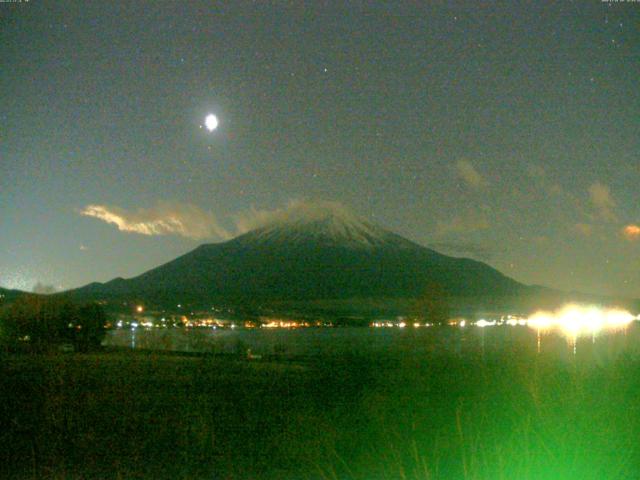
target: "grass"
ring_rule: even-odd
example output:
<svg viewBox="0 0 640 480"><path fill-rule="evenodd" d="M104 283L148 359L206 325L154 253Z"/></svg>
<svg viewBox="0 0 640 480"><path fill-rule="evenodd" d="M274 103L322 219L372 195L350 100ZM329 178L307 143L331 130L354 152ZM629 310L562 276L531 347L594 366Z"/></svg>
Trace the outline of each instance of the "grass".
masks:
<svg viewBox="0 0 640 480"><path fill-rule="evenodd" d="M6 355L0 358L0 478L21 478L288 479L374 480L379 479L638 479L640 453L636 445L640 434L640 359L622 357L601 367L562 363L523 352L505 350L486 355L410 355L318 357L300 362L252 362L230 357L165 355L137 352L48 355Z"/></svg>

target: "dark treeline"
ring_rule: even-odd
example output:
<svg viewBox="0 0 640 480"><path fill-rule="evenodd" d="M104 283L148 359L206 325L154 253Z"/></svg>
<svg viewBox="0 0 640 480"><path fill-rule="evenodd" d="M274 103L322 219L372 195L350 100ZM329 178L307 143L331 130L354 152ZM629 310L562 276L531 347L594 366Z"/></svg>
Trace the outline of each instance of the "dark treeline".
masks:
<svg viewBox="0 0 640 480"><path fill-rule="evenodd" d="M99 347L105 333L106 316L102 307L95 303L79 304L65 298L36 295L24 295L12 303L3 307L0 311L0 340L5 348L11 350L46 351L64 344L72 344L75 350L80 351L94 350Z"/></svg>

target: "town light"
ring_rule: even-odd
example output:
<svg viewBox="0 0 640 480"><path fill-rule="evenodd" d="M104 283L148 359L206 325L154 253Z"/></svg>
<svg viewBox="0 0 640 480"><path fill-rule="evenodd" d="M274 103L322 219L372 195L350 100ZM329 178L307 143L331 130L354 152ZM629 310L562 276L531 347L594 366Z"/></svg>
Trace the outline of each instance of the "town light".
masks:
<svg viewBox="0 0 640 480"><path fill-rule="evenodd" d="M570 304L554 312L538 311L527 320L528 326L539 331L557 329L568 337L574 339L578 337L587 335L592 336L604 331L617 331L625 328L637 318L627 311L619 309L601 309L597 307Z"/></svg>

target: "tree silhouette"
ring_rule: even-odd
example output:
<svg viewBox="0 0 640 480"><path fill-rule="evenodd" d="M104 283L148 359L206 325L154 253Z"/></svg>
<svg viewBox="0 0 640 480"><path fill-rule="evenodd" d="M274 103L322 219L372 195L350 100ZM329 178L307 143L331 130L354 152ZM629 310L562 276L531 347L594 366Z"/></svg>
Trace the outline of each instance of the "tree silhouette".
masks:
<svg viewBox="0 0 640 480"><path fill-rule="evenodd" d="M0 334L5 344L10 348L25 347L32 351L41 351L46 350L57 344L66 343L73 343L77 350L85 351L99 347L105 331L106 316L102 307L96 304L90 304L79 306L64 298L35 295L26 295L19 298L14 302L4 307L0 313Z"/></svg>
<svg viewBox="0 0 640 480"><path fill-rule="evenodd" d="M105 326L107 319L103 308L99 305L95 303L89 303L78 308L78 321L76 325L75 343L77 348L82 351L91 350L99 348L102 340L105 334Z"/></svg>

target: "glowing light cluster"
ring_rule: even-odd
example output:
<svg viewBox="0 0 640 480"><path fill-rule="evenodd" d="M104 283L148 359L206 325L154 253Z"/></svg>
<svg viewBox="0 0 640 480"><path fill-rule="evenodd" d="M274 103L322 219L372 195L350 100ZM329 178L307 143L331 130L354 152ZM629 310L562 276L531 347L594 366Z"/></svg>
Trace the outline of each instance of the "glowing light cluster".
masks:
<svg viewBox="0 0 640 480"><path fill-rule="evenodd" d="M528 326L539 331L558 330L569 337L574 338L587 335L592 336L604 331L617 331L625 328L637 318L627 311L619 309L602 309L592 306L569 305L555 312L540 311L531 316L527 321Z"/></svg>
<svg viewBox="0 0 640 480"><path fill-rule="evenodd" d="M309 322L290 320L269 319L267 322L261 325L262 328L283 328L288 329L304 327L308 327L313 326Z"/></svg>
<svg viewBox="0 0 640 480"><path fill-rule="evenodd" d="M474 324L477 326L482 328L490 326L495 326L497 322L495 320L491 321L487 321L486 319L480 319Z"/></svg>
<svg viewBox="0 0 640 480"><path fill-rule="evenodd" d="M415 328L426 327L430 327L433 325L430 323L422 323L418 322L408 323L404 321L376 321L376 322L369 323L370 327L379 328L404 328L411 325Z"/></svg>

